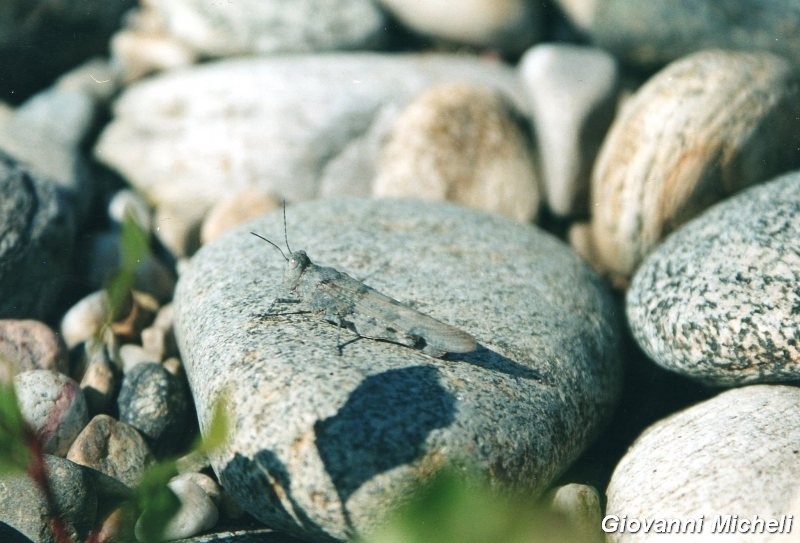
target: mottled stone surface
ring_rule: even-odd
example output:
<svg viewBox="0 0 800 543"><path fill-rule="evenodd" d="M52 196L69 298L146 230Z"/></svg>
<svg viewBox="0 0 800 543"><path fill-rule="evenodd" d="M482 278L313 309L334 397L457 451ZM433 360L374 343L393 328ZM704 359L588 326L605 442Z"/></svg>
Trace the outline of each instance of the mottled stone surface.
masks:
<svg viewBox="0 0 800 543"><path fill-rule="evenodd" d="M540 201L539 188L532 155L532 143L512 105L487 87L455 83L434 86L416 97L399 115L381 152L373 185L373 194L382 197L407 197L428 200L448 200L464 205L502 214L522 222L536 220Z"/></svg>
<svg viewBox="0 0 800 543"><path fill-rule="evenodd" d="M136 365L124 376L118 398L119 419L137 429L145 436L156 453L173 451L184 442L189 421L189 399L184 383L166 370L158 363L141 363Z"/></svg>
<svg viewBox="0 0 800 543"><path fill-rule="evenodd" d="M533 125L535 129L544 195L551 211L558 216L586 216L589 196L589 179L596 154L614 116L618 83L618 71L615 59L602 49L564 44L542 44L529 49L520 61L519 71L531 104Z"/></svg>
<svg viewBox="0 0 800 543"><path fill-rule="evenodd" d="M42 369L23 372L14 377L14 386L21 413L25 419L41 439L44 452L60 456L65 456L70 446L78 434L88 422L88 409L85 399L77 382L65 375L51 370Z"/></svg>
<svg viewBox="0 0 800 543"><path fill-rule="evenodd" d="M421 34L444 40L499 50L510 53L519 53L534 42L540 34L540 24L541 10L538 3L525 0L462 0L456 5L447 0L378 0L383 5L407 27Z"/></svg>
<svg viewBox="0 0 800 543"><path fill-rule="evenodd" d="M172 0L165 2L149 2L144 6L162 20L167 34L179 42L187 45L202 57L219 57L284 52L302 52L344 49L368 49L379 45L386 37L386 19L381 11L371 0L296 0L289 2L278 0L237 0L235 9L231 4L214 0Z"/></svg>
<svg viewBox="0 0 800 543"><path fill-rule="evenodd" d="M800 172L793 172L768 183L750 189L718 204L674 233L647 258L636 274L627 296L627 312L632 331L639 344L652 359L664 367L711 384L726 385L759 382L794 381L800 379L800 204Z"/></svg>
<svg viewBox="0 0 800 543"><path fill-rule="evenodd" d="M24 371L36 369L47 369L56 371L66 374L68 370L67 352L63 342L47 325L39 321L26 320L0 319L0 380L9 381L14 374Z"/></svg>
<svg viewBox="0 0 800 543"><path fill-rule="evenodd" d="M658 422L649 428L640 436L617 466L607 490L608 502L606 514L636 518L693 519L704 515L703 532L694 534L608 533L608 542L676 541L701 543L717 540L734 543L752 543L781 540L776 534L740 533L710 535L717 515L734 515L749 519L756 515L769 519L794 514L794 531L784 541L796 540L797 520L800 514L797 482L800 477L800 388L776 385L757 385L728 391Z"/></svg>
<svg viewBox="0 0 800 543"><path fill-rule="evenodd" d="M767 53L747 53L713 50L698 53L674 62L657 73L624 104L603 143L592 173L591 199L594 264L610 276L623 282L631 276L641 261L665 235L725 196L800 165L800 76L786 59Z"/></svg>
<svg viewBox="0 0 800 543"><path fill-rule="evenodd" d="M744 2L740 0L694 0L690 2L676 2L669 0L658 0L643 2L632 2L628 0L556 0L561 8L581 30L587 33L592 41L627 62L651 67L666 63L680 57L703 49L720 48L755 51L770 51L787 57L797 64L800 60L800 4L792 0L773 0L769 2Z"/></svg>
<svg viewBox="0 0 800 543"><path fill-rule="evenodd" d="M67 455L67 459L79 464L87 466L119 480L131 487L135 486L148 464L153 461L153 457L145 441L136 429L107 415L98 415L91 420L73 442Z"/></svg>
<svg viewBox="0 0 800 543"><path fill-rule="evenodd" d="M115 104L113 121L106 127L95 148L96 158L115 169L157 206L155 231L180 256L181 238L192 235L203 215L215 202L253 186L292 201L325 195L367 195L370 190L379 144L400 108L422 90L436 83L462 81L501 90L524 112L527 106L513 70L499 63L459 55L385 55L344 54L275 56L215 62L158 77L130 86Z"/></svg>
<svg viewBox="0 0 800 543"><path fill-rule="evenodd" d="M0 150L0 231L2 235L0 246L0 318L44 318L52 312L70 263L74 238L74 220L71 209L63 195L52 182L43 179L32 173Z"/></svg>
<svg viewBox="0 0 800 543"><path fill-rule="evenodd" d="M269 525L313 538L339 537L371 527L419 481L449 462L473 464L499 483L539 492L578 455L608 416L621 383L613 302L595 274L563 244L532 227L515 224L507 219L447 204L353 199L304 203L287 208L290 245L307 249L312 260L367 279L369 286L474 335L480 344L475 352L437 360L402 345L365 339L349 342L338 356L336 343L356 338L310 314L291 314L304 306L276 305L288 315L264 315L275 296L284 296L280 287L284 261L273 248L247 233L251 230L281 240L282 216L277 212L235 229L200 250L181 277L175 299L176 332L203 428L208 422L213 401L226 393L233 432L226 447L211 459L223 487L250 513Z"/></svg>
<svg viewBox="0 0 800 543"><path fill-rule="evenodd" d="M47 472L50 480L57 509L65 523L68 535L76 540L83 541L94 524L98 503L98 498L92 478L76 464L60 457L45 455ZM5 522L29 538L35 543L55 543L49 524L50 514L46 501L27 474L0 475L0 522Z"/></svg>

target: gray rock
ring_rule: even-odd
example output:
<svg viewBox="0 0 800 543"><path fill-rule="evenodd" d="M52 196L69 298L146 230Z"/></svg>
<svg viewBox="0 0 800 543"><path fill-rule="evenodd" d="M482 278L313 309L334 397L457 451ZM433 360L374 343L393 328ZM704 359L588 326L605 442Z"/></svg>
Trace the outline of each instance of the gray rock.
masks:
<svg viewBox="0 0 800 543"><path fill-rule="evenodd" d="M122 14L136 4L135 0L97 0L48 2L41 0L4 0L0 9L0 80L5 82L0 92L0 99L12 98L18 100L43 87L65 71L95 54L106 52L108 39L120 22Z"/></svg>
<svg viewBox="0 0 800 543"><path fill-rule="evenodd" d="M350 49L368 49L378 45L386 39L386 20L380 9L370 0L298 0L288 3L278 0L239 0L234 10L230 5L212 0L174 0L170 2L149 2L145 9L152 10L163 22L166 33L177 41L187 45L202 57L220 57L285 52L305 52Z"/></svg>
<svg viewBox="0 0 800 543"><path fill-rule="evenodd" d="M661 366L710 384L725 385L760 382L797 381L800 377L800 353L798 321L800 269L800 172L793 172L721 202L675 232L648 257L637 272L627 296L627 315L635 338L648 355Z"/></svg>
<svg viewBox="0 0 800 543"><path fill-rule="evenodd" d="M533 122L537 137L544 192L551 211L558 216L587 215L589 182L592 166L604 136L613 118L618 81L616 60L602 49L562 44L543 44L534 47L525 53L519 65L520 75L525 85L531 105Z"/></svg>
<svg viewBox="0 0 800 543"><path fill-rule="evenodd" d="M587 33L593 42L627 62L650 67L661 65L685 55L705 49L719 48L754 51L770 51L789 58L795 65L800 63L800 4L792 0L777 0L767 3L755 3L738 0L698 0L690 2L674 2L667 0L632 2L628 0L556 0L562 9L580 29Z"/></svg>
<svg viewBox="0 0 800 543"><path fill-rule="evenodd" d="M22 415L40 438L45 453L61 456L65 456L70 446L78 434L88 422L88 408L78 383L65 375L51 370L32 370L18 374L14 379L14 386Z"/></svg>
<svg viewBox="0 0 800 543"><path fill-rule="evenodd" d="M67 352L63 341L45 324L39 321L31 320L22 320L0 319L0 381L9 381L13 375L22 371L37 369L46 369L68 374Z"/></svg>
<svg viewBox="0 0 800 543"><path fill-rule="evenodd" d="M763 519L780 519L782 515L794 515L795 525L800 514L800 503L795 502L800 471L800 387L757 385L728 391L658 422L646 430L636 441L616 467L607 491L608 501L606 515L642 519L696 519L704 515L701 533L678 535L651 533L608 533L608 542L676 541L703 542L718 539L738 543L778 541L777 534L739 532L710 535L718 516L735 515L742 519L751 519L757 514ZM796 539L796 532L784 541Z"/></svg>
<svg viewBox="0 0 800 543"><path fill-rule="evenodd" d="M175 301L176 332L202 425L207 424L213 402L225 393L233 430L226 447L211 459L221 484L248 512L267 524L314 539L339 538L371 528L422 479L448 462L475 464L499 483L539 493L579 454L607 417L617 396L620 378L617 329L612 302L599 278L573 253L549 235L506 219L450 205L398 200L356 200L323 200L287 208L290 245L308 250L313 261L364 277L378 290L474 335L481 344L476 352L440 360L396 344L365 339L347 344L337 355L337 339L354 340L353 334L307 314L263 315L279 294L284 261L275 250L247 233L251 230L280 239L283 219L277 212L233 230L201 249L179 280Z"/></svg>
<svg viewBox="0 0 800 543"><path fill-rule="evenodd" d="M40 178L0 150L0 230L3 234L3 242L0 246L0 318L31 318L42 319L52 313L54 304L60 294L63 280L69 268L74 238L74 219L65 198L53 183Z"/></svg>
<svg viewBox="0 0 800 543"><path fill-rule="evenodd" d="M156 234L181 257L186 237L196 235L204 213L216 202L252 186L291 200L310 199L319 196L331 177L329 168L336 172L338 194L368 195L379 145L370 144L391 124L391 117L417 93L436 83L462 81L501 90L522 113L528 110L514 71L501 64L466 56L446 55L416 55L330 54L281 56L223 61L156 77L130 87L115 104L115 118L104 130L95 148L96 158L118 171L156 207Z"/></svg>
<svg viewBox="0 0 800 543"><path fill-rule="evenodd" d="M183 382L156 363L141 363L133 367L124 377L118 398L119 419L139 430L147 439L156 454L173 451L183 443L188 422L189 412L189 398Z"/></svg>
<svg viewBox="0 0 800 543"><path fill-rule="evenodd" d="M382 4L403 23L413 30L422 34L454 42L495 49L510 53L519 53L536 41L540 32L540 8L538 3L525 0L507 0L500 2L493 0L473 0L462 2L454 9L454 4L446 0L378 0Z"/></svg>
<svg viewBox="0 0 800 543"><path fill-rule="evenodd" d="M118 480L131 487L137 484L145 469L154 459L143 437L131 426L106 415L98 415L91 420L77 437L68 451L67 458L74 462L94 469Z"/></svg>
<svg viewBox="0 0 800 543"><path fill-rule="evenodd" d="M57 509L67 528L67 534L75 540L83 541L94 524L97 513L98 499L92 479L80 466L60 457L45 455L46 467ZM43 495L26 474L6 475L0 476L0 522L4 522L16 529L36 543L55 543L50 527L50 512Z"/></svg>

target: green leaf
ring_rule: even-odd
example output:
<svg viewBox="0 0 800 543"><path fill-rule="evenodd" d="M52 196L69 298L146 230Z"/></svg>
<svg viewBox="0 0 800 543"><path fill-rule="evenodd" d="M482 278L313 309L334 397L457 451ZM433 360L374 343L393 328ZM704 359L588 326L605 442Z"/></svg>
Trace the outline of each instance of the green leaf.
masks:
<svg viewBox="0 0 800 543"><path fill-rule="evenodd" d="M120 243L120 253L121 269L129 272L133 272L142 260L149 252L149 239L148 235L130 216L126 216L123 221L121 230Z"/></svg>
<svg viewBox="0 0 800 543"><path fill-rule="evenodd" d="M168 460L151 465L145 472L136 489L136 505L140 514L138 536L146 543L154 543L163 541L164 528L180 507L180 501L167 485L170 479L178 474L174 460Z"/></svg>
<svg viewBox="0 0 800 543"><path fill-rule="evenodd" d="M0 474L6 474L26 471L30 461L30 453L26 445L26 424L20 411L15 391L12 383L0 383Z"/></svg>
<svg viewBox="0 0 800 543"><path fill-rule="evenodd" d="M225 396L223 395L214 402L211 421L205 434L200 442L192 448L203 454L207 454L222 446L228 438L229 427L227 411L227 405Z"/></svg>

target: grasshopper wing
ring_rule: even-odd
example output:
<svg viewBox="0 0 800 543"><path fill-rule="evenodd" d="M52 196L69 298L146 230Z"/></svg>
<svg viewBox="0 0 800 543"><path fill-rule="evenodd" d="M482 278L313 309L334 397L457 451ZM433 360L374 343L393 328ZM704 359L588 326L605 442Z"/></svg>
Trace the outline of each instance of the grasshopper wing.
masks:
<svg viewBox="0 0 800 543"><path fill-rule="evenodd" d="M345 320L351 322L358 333L366 337L389 340L408 345L408 337L412 338L411 346L419 339L424 340L425 345L424 352L438 356L448 353L466 353L476 350L476 340L469 334L457 328L426 315L360 282L346 274L342 274L347 279L324 284L324 288L332 290L331 294L342 300L348 300L352 314L343 316Z"/></svg>

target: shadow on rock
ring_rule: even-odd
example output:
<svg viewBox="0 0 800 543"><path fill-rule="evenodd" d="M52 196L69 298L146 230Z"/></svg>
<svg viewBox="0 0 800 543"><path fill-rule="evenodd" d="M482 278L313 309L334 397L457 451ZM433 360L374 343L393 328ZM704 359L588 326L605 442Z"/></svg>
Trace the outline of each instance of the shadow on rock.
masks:
<svg viewBox="0 0 800 543"><path fill-rule="evenodd" d="M476 350L468 353L448 353L444 359L448 360L462 362L474 365L490 371L495 371L519 378L536 380L545 383L547 382L541 373L517 362L479 343Z"/></svg>
<svg viewBox="0 0 800 543"><path fill-rule="evenodd" d="M454 421L456 409L454 397L440 384L438 369L428 366L414 366L384 372L367 378L351 393L347 401L334 416L318 421L314 427L319 454L334 484L342 505L343 513L348 525L352 526L346 506L347 500L363 484L379 474L401 465L409 464L423 455L427 438L434 429L446 427Z"/></svg>

